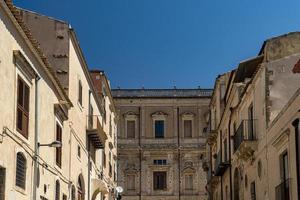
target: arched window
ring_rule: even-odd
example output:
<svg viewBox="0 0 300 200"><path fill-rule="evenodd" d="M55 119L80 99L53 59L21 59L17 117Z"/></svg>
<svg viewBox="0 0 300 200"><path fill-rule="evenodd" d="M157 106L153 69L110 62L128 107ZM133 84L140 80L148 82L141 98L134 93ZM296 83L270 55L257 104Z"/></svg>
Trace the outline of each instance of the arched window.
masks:
<svg viewBox="0 0 300 200"><path fill-rule="evenodd" d="M18 154L17 152L16 169L16 186L21 187L19 188L25 189L26 183L26 164L27 162L25 157L23 153L19 152Z"/></svg>
<svg viewBox="0 0 300 200"><path fill-rule="evenodd" d="M55 190L55 200L60 200L60 184L58 180L56 181Z"/></svg>
<svg viewBox="0 0 300 200"><path fill-rule="evenodd" d="M71 200L75 200L76 198L76 191L74 190L76 190L74 185L72 185L71 194Z"/></svg>
<svg viewBox="0 0 300 200"><path fill-rule="evenodd" d="M84 194L85 196L84 189L84 181L82 176L81 174L78 178L77 193L78 194L77 197L78 197L77 200L84 200Z"/></svg>

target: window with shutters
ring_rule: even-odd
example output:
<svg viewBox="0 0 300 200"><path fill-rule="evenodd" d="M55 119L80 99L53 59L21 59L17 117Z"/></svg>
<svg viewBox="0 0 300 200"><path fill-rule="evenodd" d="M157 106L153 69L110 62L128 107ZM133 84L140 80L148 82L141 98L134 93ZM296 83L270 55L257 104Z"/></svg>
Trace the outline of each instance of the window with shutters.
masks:
<svg viewBox="0 0 300 200"><path fill-rule="evenodd" d="M167 173L165 172L161 172L162 171L158 172L153 172L153 189L156 190L166 190L167 188L167 182L166 177L167 179Z"/></svg>
<svg viewBox="0 0 300 200"><path fill-rule="evenodd" d="M255 182L252 182L250 188L251 196L251 200L256 200L256 191Z"/></svg>
<svg viewBox="0 0 300 200"><path fill-rule="evenodd" d="M183 125L184 123L184 137L187 138L191 138L192 136L192 120L184 120Z"/></svg>
<svg viewBox="0 0 300 200"><path fill-rule="evenodd" d="M18 154L17 152L16 169L16 186L17 186L25 190L26 184L26 172L27 162L25 157L23 153L19 152Z"/></svg>
<svg viewBox="0 0 300 200"><path fill-rule="evenodd" d="M127 138L135 138L135 127L136 129L135 125L136 127L135 122L135 120L127 120L126 128L127 134Z"/></svg>
<svg viewBox="0 0 300 200"><path fill-rule="evenodd" d="M61 168L62 160L62 147L58 147L57 149L56 147L56 165ZM61 142L62 144L62 128L58 122L56 124L56 140Z"/></svg>
<svg viewBox="0 0 300 200"><path fill-rule="evenodd" d="M78 101L81 106L82 106L82 84L80 80L79 79L78 86Z"/></svg>
<svg viewBox="0 0 300 200"><path fill-rule="evenodd" d="M135 190L135 175L127 175L126 179L127 181L127 185L126 183L127 187L127 190Z"/></svg>
<svg viewBox="0 0 300 200"><path fill-rule="evenodd" d="M25 138L28 138L28 134L29 114L29 98L30 92L29 87L20 76L18 76L17 91L17 112L16 127L18 132L22 134Z"/></svg>
<svg viewBox="0 0 300 200"><path fill-rule="evenodd" d="M60 184L58 180L57 179L55 186L55 200L60 200Z"/></svg>
<svg viewBox="0 0 300 200"><path fill-rule="evenodd" d="M155 138L164 138L164 134L165 130L164 131L165 127L165 121L163 120L155 120L154 122L155 134Z"/></svg>
<svg viewBox="0 0 300 200"><path fill-rule="evenodd" d="M192 174L188 174L186 175L185 176L185 189L188 190L193 190L193 175Z"/></svg>

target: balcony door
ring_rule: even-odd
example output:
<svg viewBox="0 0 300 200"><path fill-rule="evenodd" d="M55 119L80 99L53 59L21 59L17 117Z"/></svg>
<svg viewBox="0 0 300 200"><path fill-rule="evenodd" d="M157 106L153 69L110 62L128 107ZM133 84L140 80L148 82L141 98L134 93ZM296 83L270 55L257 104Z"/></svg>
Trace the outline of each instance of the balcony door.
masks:
<svg viewBox="0 0 300 200"><path fill-rule="evenodd" d="M251 104L248 108L248 138L249 140L253 140L254 138L254 115L253 104Z"/></svg>

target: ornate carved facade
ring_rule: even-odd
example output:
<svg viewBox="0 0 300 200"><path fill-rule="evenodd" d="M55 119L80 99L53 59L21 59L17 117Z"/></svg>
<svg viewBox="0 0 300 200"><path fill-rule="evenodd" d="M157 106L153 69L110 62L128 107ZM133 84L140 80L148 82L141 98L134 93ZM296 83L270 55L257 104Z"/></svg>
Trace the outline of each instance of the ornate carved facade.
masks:
<svg viewBox="0 0 300 200"><path fill-rule="evenodd" d="M202 168L202 164L205 154L205 131L206 129L205 116L208 112L208 104L210 99L211 91L198 89L192 90L142 90L113 90L116 106L119 113L118 132L118 184L124 188L123 199L166 199L170 200L181 199L206 199L206 175Z"/></svg>

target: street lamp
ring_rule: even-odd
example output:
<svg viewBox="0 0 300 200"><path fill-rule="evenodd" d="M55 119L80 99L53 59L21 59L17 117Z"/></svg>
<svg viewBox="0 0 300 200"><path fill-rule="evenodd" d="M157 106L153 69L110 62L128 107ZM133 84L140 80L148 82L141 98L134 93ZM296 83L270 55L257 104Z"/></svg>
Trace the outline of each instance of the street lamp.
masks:
<svg viewBox="0 0 300 200"><path fill-rule="evenodd" d="M122 195L121 195L123 191L123 188L121 186L117 186L116 189L117 195L116 199L119 200L123 199L122 198Z"/></svg>
<svg viewBox="0 0 300 200"><path fill-rule="evenodd" d="M39 156L39 147L44 146L49 147L60 148L62 147L62 143L59 141L56 140L51 143L45 144L40 144L39 142L35 143L37 144L35 148L34 165L34 177L33 192L33 196L34 194L33 200L37 200L36 196L37 192L37 187L39 180L39 174L38 176L39 170L38 158Z"/></svg>
<svg viewBox="0 0 300 200"><path fill-rule="evenodd" d="M38 143L38 147L44 146L57 148L61 148L62 147L62 143L61 142L56 140L56 141L51 142L53 143L46 144L42 144Z"/></svg>

